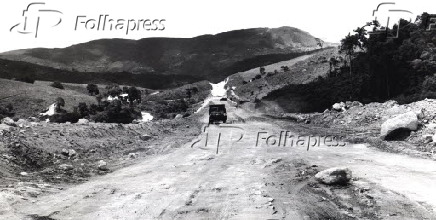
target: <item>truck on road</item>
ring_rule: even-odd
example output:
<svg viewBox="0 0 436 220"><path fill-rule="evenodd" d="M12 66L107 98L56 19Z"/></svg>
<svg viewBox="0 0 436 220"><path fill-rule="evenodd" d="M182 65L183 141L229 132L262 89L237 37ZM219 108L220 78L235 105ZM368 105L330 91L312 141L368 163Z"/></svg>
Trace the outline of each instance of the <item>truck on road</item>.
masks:
<svg viewBox="0 0 436 220"><path fill-rule="evenodd" d="M226 123L227 119L227 114L225 104L210 104L209 107L209 124L214 124L214 123L222 121L224 123Z"/></svg>

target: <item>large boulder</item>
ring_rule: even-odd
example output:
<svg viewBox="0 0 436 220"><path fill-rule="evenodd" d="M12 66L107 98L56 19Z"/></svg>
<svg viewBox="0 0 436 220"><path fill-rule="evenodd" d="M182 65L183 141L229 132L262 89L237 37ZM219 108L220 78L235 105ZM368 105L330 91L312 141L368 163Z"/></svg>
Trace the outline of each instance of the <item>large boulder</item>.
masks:
<svg viewBox="0 0 436 220"><path fill-rule="evenodd" d="M72 165L68 164L62 164L60 165L59 166L59 167L61 170L68 171L75 169L74 168Z"/></svg>
<svg viewBox="0 0 436 220"><path fill-rule="evenodd" d="M67 149L63 148L61 152L61 154L65 156L70 158L76 156L77 156L77 152L73 149Z"/></svg>
<svg viewBox="0 0 436 220"><path fill-rule="evenodd" d="M381 126L381 130L380 134L382 139L386 139L395 132L402 130L403 131L414 131L418 129L418 123L419 125L417 114L414 112L407 112L409 113L400 114L396 116L393 118L386 120Z"/></svg>
<svg viewBox="0 0 436 220"><path fill-rule="evenodd" d="M140 139L144 141L147 141L151 139L152 137L153 136L146 134L144 134L140 136Z"/></svg>
<svg viewBox="0 0 436 220"><path fill-rule="evenodd" d="M320 182L324 184L331 185L346 185L352 178L352 171L345 167L335 167L317 173L315 176L315 179Z"/></svg>
<svg viewBox="0 0 436 220"><path fill-rule="evenodd" d="M345 108L346 106L344 102L339 102L341 103L337 103L333 104L332 109L341 112L339 111L343 111L347 110Z"/></svg>
<svg viewBox="0 0 436 220"><path fill-rule="evenodd" d="M10 131L11 130L11 126L4 124L0 124L0 132L5 131Z"/></svg>
<svg viewBox="0 0 436 220"><path fill-rule="evenodd" d="M100 160L99 162L98 160L97 166L98 170L104 171L108 171L109 169L107 166L107 162L103 161L105 160Z"/></svg>
<svg viewBox="0 0 436 220"><path fill-rule="evenodd" d="M89 120L87 119L82 119L84 118L80 119L79 119L77 123L78 124L82 124L86 125L89 124Z"/></svg>
<svg viewBox="0 0 436 220"><path fill-rule="evenodd" d="M346 101L345 103L345 107L348 109L354 107L360 107L364 105L360 102L358 101Z"/></svg>
<svg viewBox="0 0 436 220"><path fill-rule="evenodd" d="M30 126L30 124L27 120L23 119L19 119L16 123L15 121L15 125L19 126L21 128L25 127Z"/></svg>

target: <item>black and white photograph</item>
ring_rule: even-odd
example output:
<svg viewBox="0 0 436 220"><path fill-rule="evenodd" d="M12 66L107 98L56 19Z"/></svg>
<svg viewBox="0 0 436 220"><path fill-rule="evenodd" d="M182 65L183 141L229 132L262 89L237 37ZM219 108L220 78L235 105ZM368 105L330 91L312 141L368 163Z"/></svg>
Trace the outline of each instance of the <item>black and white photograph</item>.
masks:
<svg viewBox="0 0 436 220"><path fill-rule="evenodd" d="M432 0L328 0L250 0L132 0L114 1L92 0L7 0L0 7L0 220L327 220L436 220L436 1Z"/></svg>

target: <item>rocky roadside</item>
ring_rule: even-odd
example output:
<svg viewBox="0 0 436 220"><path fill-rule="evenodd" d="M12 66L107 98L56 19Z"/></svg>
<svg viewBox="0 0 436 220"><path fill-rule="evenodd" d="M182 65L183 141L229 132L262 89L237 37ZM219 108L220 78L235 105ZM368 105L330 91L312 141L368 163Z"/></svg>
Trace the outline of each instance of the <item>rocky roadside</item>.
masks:
<svg viewBox="0 0 436 220"><path fill-rule="evenodd" d="M108 124L83 122L75 124L66 124L48 123L32 118L15 121L8 118L3 119L0 125L0 188L3 199L25 199L34 198L42 194L60 190L69 184L75 184L87 181L91 176L102 175L146 159L150 155L166 153L190 141L200 133L201 126L195 117L172 120L163 120L139 124Z"/></svg>
<svg viewBox="0 0 436 220"><path fill-rule="evenodd" d="M298 125L292 125L293 129L301 133L316 135L323 135L324 134L345 136L345 140L352 143L368 143L372 146L380 149L384 151L405 154L418 157L436 159L436 100L432 99L427 99L417 102L401 105L394 101L389 101L382 103L371 103L364 105L360 102L350 101L335 104L329 109L327 109L322 113L300 114L288 113L270 116L276 118L287 119L296 123Z"/></svg>

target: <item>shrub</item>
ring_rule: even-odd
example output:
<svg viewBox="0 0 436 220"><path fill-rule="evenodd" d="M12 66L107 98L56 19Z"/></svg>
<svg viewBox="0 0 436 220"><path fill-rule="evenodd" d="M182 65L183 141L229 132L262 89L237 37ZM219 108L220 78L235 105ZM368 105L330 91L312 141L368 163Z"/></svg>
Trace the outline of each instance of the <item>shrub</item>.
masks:
<svg viewBox="0 0 436 220"><path fill-rule="evenodd" d="M90 112L86 103L81 102L81 104L80 102L78 106L77 110L78 108L78 113L82 119L83 118L88 117Z"/></svg>
<svg viewBox="0 0 436 220"><path fill-rule="evenodd" d="M65 102L63 98L62 97L58 97L56 100L56 107L55 111L57 112L61 112L62 110L62 108L60 108L65 106Z"/></svg>
<svg viewBox="0 0 436 220"><path fill-rule="evenodd" d="M4 106L0 106L0 120L6 117L10 117L14 116L13 107L10 103Z"/></svg>
<svg viewBox="0 0 436 220"><path fill-rule="evenodd" d="M88 84L87 87L87 89L89 93L91 96L100 94L98 86L94 84Z"/></svg>
<svg viewBox="0 0 436 220"><path fill-rule="evenodd" d="M109 92L107 92L110 96L114 97L118 96L122 93L122 89L117 85L108 85L110 86L106 86L106 90Z"/></svg>
<svg viewBox="0 0 436 220"><path fill-rule="evenodd" d="M17 80L23 82L33 84L35 81L35 77L29 75L19 78L17 78Z"/></svg>
<svg viewBox="0 0 436 220"><path fill-rule="evenodd" d="M261 75L265 74L265 67L260 67L259 72L260 70L260 74L263 74Z"/></svg>
<svg viewBox="0 0 436 220"><path fill-rule="evenodd" d="M64 123L68 122L75 123L81 118L80 114L76 112L68 113L68 112L66 113L58 113L53 115L49 117L50 122L60 123Z"/></svg>
<svg viewBox="0 0 436 220"><path fill-rule="evenodd" d="M436 98L436 77L434 76L429 76L428 78L427 76L422 84L422 88L421 97L422 99L427 98L432 98L432 99Z"/></svg>
<svg viewBox="0 0 436 220"><path fill-rule="evenodd" d="M270 77L276 74L272 72L268 72L266 75L266 77Z"/></svg>
<svg viewBox="0 0 436 220"><path fill-rule="evenodd" d="M95 104L91 104L89 108L89 114L93 115L98 114L96 113L104 110L104 109L99 106Z"/></svg>
<svg viewBox="0 0 436 220"><path fill-rule="evenodd" d="M137 101L139 104L141 101L141 91L139 90L135 87L129 87L127 90L128 97L130 104L133 104L134 101Z"/></svg>
<svg viewBox="0 0 436 220"><path fill-rule="evenodd" d="M107 123L109 120L107 113L108 112L99 112L97 113L91 117L95 122Z"/></svg>
<svg viewBox="0 0 436 220"><path fill-rule="evenodd" d="M117 100L115 100L104 107L104 111L99 112L91 117L94 121L98 122L109 123L121 123L125 124L130 123L135 119L140 117L141 113L136 111L135 110L134 108L130 107L126 107L122 105L121 101Z"/></svg>
<svg viewBox="0 0 436 220"><path fill-rule="evenodd" d="M53 88L64 89L64 86L58 81L53 82L50 86L55 87Z"/></svg>
<svg viewBox="0 0 436 220"><path fill-rule="evenodd" d="M290 68L287 66L281 66L282 71L286 72L290 71Z"/></svg>

